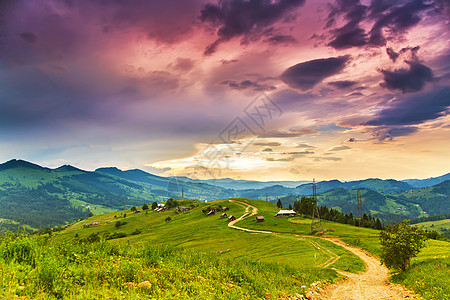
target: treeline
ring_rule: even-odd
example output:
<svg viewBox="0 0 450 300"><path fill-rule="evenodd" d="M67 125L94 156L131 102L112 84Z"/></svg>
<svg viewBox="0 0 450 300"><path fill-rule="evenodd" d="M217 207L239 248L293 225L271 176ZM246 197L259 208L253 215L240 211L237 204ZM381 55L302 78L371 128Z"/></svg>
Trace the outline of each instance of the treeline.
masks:
<svg viewBox="0 0 450 300"><path fill-rule="evenodd" d="M357 218L353 216L352 212L345 214L333 208L329 209L326 205L320 206L319 210L320 218L322 219L331 221L343 224L347 224L355 226L359 226L367 228L371 228L375 229L382 230L384 227L379 218L375 218L370 215L364 213L362 219ZM300 214L307 216L311 216L314 205L314 199L311 197L302 197L300 201L294 201L293 206L290 205L290 208Z"/></svg>
<svg viewBox="0 0 450 300"><path fill-rule="evenodd" d="M410 224L415 224L423 222L433 221L437 221L446 219L450 219L450 212L449 214L433 215L435 216L424 217L413 219L410 222Z"/></svg>

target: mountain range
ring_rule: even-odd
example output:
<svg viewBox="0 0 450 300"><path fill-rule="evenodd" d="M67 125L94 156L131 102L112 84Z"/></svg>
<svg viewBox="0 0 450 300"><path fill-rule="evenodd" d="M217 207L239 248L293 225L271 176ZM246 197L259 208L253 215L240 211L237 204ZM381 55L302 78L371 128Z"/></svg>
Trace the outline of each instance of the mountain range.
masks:
<svg viewBox="0 0 450 300"><path fill-rule="evenodd" d="M138 169L123 171L114 167L100 168L94 171L85 171L72 166L66 165L53 169L40 166L26 161L14 159L0 165L0 229L13 229L23 225L33 228L59 225L85 217L90 213L98 214L150 203L163 201L169 198L187 198L203 200L209 200L239 197L265 199L274 202L281 198L286 207L301 196L311 195L313 183L301 181L275 181L265 182L227 179L205 180L194 180L184 177L165 177L154 175ZM335 180L317 182L318 193L325 196L319 198L319 203L347 212L356 212L355 195L357 189L362 189L366 202L365 211L376 214L388 221L397 218L424 216L450 212L449 202L448 180L450 173L442 176L423 180L411 179L406 181L371 179L343 182Z"/></svg>

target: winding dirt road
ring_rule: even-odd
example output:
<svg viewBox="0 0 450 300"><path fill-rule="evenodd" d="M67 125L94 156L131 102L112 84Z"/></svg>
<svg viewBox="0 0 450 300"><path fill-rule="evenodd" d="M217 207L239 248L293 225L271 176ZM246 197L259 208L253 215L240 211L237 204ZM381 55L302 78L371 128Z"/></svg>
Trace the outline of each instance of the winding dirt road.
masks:
<svg viewBox="0 0 450 300"><path fill-rule="evenodd" d="M360 249L349 245L336 238L323 238L340 246L350 251L362 259L366 265L366 272L357 274L336 270L339 273L347 277L345 280L328 286L321 290L319 294L311 294L309 298L314 299L364 300L373 299L423 299L414 293L397 284L393 284L388 282L389 271L386 267L381 265L379 260L375 257ZM256 215L259 212L257 208L244 202L229 199L229 201L242 205L246 207L244 215L233 221L228 224L229 227L236 229L254 233L276 234L277 232L253 230L236 226L236 223L248 217ZM338 260L339 256L335 255L331 260L321 267L328 267ZM252 211L250 214L250 207Z"/></svg>

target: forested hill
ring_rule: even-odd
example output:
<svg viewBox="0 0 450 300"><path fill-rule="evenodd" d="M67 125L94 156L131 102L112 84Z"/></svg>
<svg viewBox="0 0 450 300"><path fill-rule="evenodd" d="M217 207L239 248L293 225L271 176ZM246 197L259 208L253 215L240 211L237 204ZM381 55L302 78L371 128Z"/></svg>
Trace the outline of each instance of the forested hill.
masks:
<svg viewBox="0 0 450 300"><path fill-rule="evenodd" d="M216 186L200 181L185 182L178 178L157 176L138 169L123 171L114 167L100 168L92 172L66 165L55 169L46 168L23 160L12 160L0 165L0 229L14 229L24 224L30 227L35 228L64 224L85 217L90 213L98 214L150 203L164 201L170 198L186 198L202 200L212 200L236 197L266 199L274 202L281 198L286 207L303 195L311 195L311 184L303 184L296 187L287 187L286 182L272 181L280 184L269 186L262 184L263 188L247 189L233 189ZM365 200L364 210L387 221L446 213L450 212L449 203L448 180L432 187L414 189L407 183L394 180L367 179L358 181L342 182L337 180L317 182L318 192L324 196L319 199L321 204L340 209L345 212L356 212L355 189L362 189ZM237 187L250 186L252 181L237 181ZM232 187L235 183L232 179L226 179L227 185Z"/></svg>
<svg viewBox="0 0 450 300"><path fill-rule="evenodd" d="M139 170L121 171L115 168L105 168L92 172L81 170L71 166L64 166L54 169L47 168L21 160L12 160L0 165L0 229L13 229L24 224L33 228L52 226L72 222L80 218L85 217L91 212L96 214L156 201L162 201L170 197L181 197L181 191L185 192L185 196L194 198L201 195L208 198L221 197L225 198L234 192L205 184L187 183L179 182L170 178L156 176Z"/></svg>
<svg viewBox="0 0 450 300"><path fill-rule="evenodd" d="M450 213L450 179L441 183L431 187L410 190L397 193L385 193L378 191L367 189L360 189L363 199L363 212L380 218L386 222L396 222L405 219L417 218ZM338 209L345 213L352 213L357 216L358 210L356 196L357 190L348 190L341 188L336 188L323 193L318 198L319 205L325 205L331 208ZM283 205L287 206L300 198L300 196L288 196L281 198Z"/></svg>

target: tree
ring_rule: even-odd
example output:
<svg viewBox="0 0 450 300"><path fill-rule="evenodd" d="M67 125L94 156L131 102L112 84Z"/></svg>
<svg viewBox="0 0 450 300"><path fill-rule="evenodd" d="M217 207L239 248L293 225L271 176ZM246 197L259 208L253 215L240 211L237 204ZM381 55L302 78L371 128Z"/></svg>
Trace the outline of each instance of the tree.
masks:
<svg viewBox="0 0 450 300"><path fill-rule="evenodd" d="M280 208L282 208L282 203L280 199L278 199L277 203L277 207Z"/></svg>
<svg viewBox="0 0 450 300"><path fill-rule="evenodd" d="M144 204L142 207L142 211L143 209L144 211L149 209L148 205L145 203Z"/></svg>
<svg viewBox="0 0 450 300"><path fill-rule="evenodd" d="M309 217L312 213L313 208L315 204L314 201L313 197L302 197L301 199L299 212L304 215L309 215Z"/></svg>
<svg viewBox="0 0 450 300"><path fill-rule="evenodd" d="M391 225L386 227L385 230L380 232L381 252L381 261L389 268L395 268L403 271L409 268L411 259L419 253L427 238L426 233L423 229L413 226L409 226L409 220L406 220L399 223L394 223Z"/></svg>
<svg viewBox="0 0 450 300"><path fill-rule="evenodd" d="M156 209L158 205L156 201L152 203L152 210Z"/></svg>
<svg viewBox="0 0 450 300"><path fill-rule="evenodd" d="M171 217L167 217L165 220L166 222L170 222L171 221Z"/></svg>
<svg viewBox="0 0 450 300"><path fill-rule="evenodd" d="M91 212L89 212L88 217L91 217L95 215Z"/></svg>
<svg viewBox="0 0 450 300"><path fill-rule="evenodd" d="M289 204L289 210L292 210L292 206L293 205Z"/></svg>
<svg viewBox="0 0 450 300"><path fill-rule="evenodd" d="M382 230L383 228L382 224L379 218L377 218L375 225L375 229Z"/></svg>
<svg viewBox="0 0 450 300"><path fill-rule="evenodd" d="M173 208L178 206L178 202L172 198L169 198L166 202L165 206L168 208Z"/></svg>
<svg viewBox="0 0 450 300"><path fill-rule="evenodd" d="M134 205L130 210L133 212L135 212L137 209Z"/></svg>

